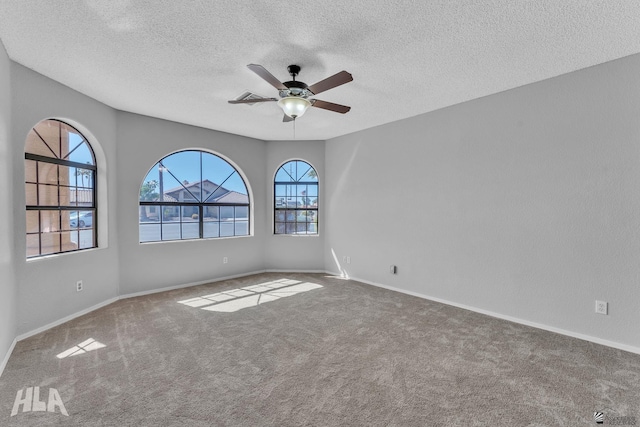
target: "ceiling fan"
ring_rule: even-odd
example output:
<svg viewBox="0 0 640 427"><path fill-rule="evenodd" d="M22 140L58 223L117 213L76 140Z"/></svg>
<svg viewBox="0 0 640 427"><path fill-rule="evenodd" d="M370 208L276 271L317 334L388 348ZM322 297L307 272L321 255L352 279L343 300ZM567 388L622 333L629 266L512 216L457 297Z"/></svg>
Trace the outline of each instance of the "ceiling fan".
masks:
<svg viewBox="0 0 640 427"><path fill-rule="evenodd" d="M270 102L277 101L278 105L283 109L285 115L282 122L288 122L302 116L310 106L336 112L343 114L347 113L351 107L320 100L316 99L308 99L310 97L349 82L353 80L352 75L346 71L342 71L316 83L310 86L300 81L296 81L296 76L300 73L301 67L297 65L289 65L287 69L293 80L285 82L281 82L261 65L253 64L249 64L247 67L278 90L280 99L274 98L249 97L245 99L229 100L228 102L232 104L250 104L258 102Z"/></svg>

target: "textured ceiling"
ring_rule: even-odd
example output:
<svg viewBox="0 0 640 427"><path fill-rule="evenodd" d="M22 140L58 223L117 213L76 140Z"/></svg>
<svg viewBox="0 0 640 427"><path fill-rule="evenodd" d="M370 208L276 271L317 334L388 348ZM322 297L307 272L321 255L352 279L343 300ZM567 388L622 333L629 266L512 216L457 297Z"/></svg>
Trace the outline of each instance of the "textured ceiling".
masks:
<svg viewBox="0 0 640 427"><path fill-rule="evenodd" d="M0 38L12 60L118 109L266 140L293 139L293 123L282 123L282 113L275 103L232 105L226 102L248 91L267 97L277 97L277 91L245 67L251 63L261 64L282 81L290 79L285 68L292 63L303 67L298 79L310 84L345 69L353 75L354 81L321 94L316 98L353 107L346 115L313 108L296 121L296 139L327 139L430 111L640 52L640 2L633 0L457 0L293 1L217 0L213 1L103 0L0 0Z"/></svg>

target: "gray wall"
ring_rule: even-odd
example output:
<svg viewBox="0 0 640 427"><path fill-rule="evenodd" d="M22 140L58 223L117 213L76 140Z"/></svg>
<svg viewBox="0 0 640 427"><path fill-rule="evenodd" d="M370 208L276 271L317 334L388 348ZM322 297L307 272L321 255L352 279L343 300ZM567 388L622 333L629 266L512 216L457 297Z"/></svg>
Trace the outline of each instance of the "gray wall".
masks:
<svg viewBox="0 0 640 427"><path fill-rule="evenodd" d="M0 208L4 218L0 254L0 356L16 337L122 295L266 270L338 270L337 261L350 276L471 307L639 348L638 324L640 229L639 159L640 56L634 56L442 110L328 141L262 141L113 110L98 102L8 60L0 48L0 85L12 98L0 98L0 189L5 199ZM98 157L100 200L100 249L25 261L24 139L34 123L52 117L70 121L87 135ZM149 167L165 155L186 148L207 149L230 159L246 177L253 201L253 236L216 240L138 244L138 189ZM320 176L320 237L272 236L272 181L277 166L296 157L314 164ZM599 316L592 313L595 298L610 302L610 316ZM86 290L77 294L74 282L83 279ZM390 263L400 266L398 275L388 273ZM342 263L343 256L350 256L351 264Z"/></svg>
<svg viewBox="0 0 640 427"><path fill-rule="evenodd" d="M116 160L116 114L114 110L96 101L13 62L11 68L11 83L13 94L12 141L13 145L12 160L13 198L11 204L14 216L12 224L15 238L14 262L19 289L18 314L18 334L23 334L108 300L117 296L118 264L118 241L116 233L116 179L118 167ZM40 258L26 261L25 221L24 168L24 141L31 128L40 121L49 118L56 118L68 121L85 135L95 151L98 169L99 207L99 249ZM83 280L85 289L81 292L75 292L76 280Z"/></svg>
<svg viewBox="0 0 640 427"><path fill-rule="evenodd" d="M341 267L352 277L526 321L640 348L640 285L640 190L640 55L636 55L431 113L327 141L326 155L327 230L325 252L326 268L337 273ZM594 314L595 299L609 301L610 316ZM341 265L344 256L351 256L351 264L337 266L332 251ZM389 274L390 264L398 265L398 275Z"/></svg>
<svg viewBox="0 0 640 427"><path fill-rule="evenodd" d="M326 222L325 216L324 167L324 141L269 141L267 145L266 172L263 189L268 198L266 216L268 225L265 255L266 269L287 270L324 271L324 234ZM320 234L313 236L273 235L273 228L274 219L273 204L274 179L277 169L289 160L304 160L313 166L318 174L319 200L318 211L319 219L318 224Z"/></svg>
<svg viewBox="0 0 640 427"><path fill-rule="evenodd" d="M17 288L14 273L14 235L12 200L13 189L12 172L11 115L11 92L10 75L11 63L1 42L0 44L0 193L0 237L0 372L4 358L16 335L17 313L16 309L17 303Z"/></svg>
<svg viewBox="0 0 640 427"><path fill-rule="evenodd" d="M118 224L120 240L120 293L123 295L238 275L245 273L264 270L264 247L265 237L268 232L266 214L266 198L263 190L266 151L264 142L244 137L133 114L121 112L118 116L118 192L117 197L119 208ZM209 150L226 158L242 173L249 188L253 211L250 215L255 218L253 236L218 239L164 242L140 244L138 230L138 205L140 185L150 168L160 159L173 152L190 148ZM223 256L228 258L228 264L222 264Z"/></svg>

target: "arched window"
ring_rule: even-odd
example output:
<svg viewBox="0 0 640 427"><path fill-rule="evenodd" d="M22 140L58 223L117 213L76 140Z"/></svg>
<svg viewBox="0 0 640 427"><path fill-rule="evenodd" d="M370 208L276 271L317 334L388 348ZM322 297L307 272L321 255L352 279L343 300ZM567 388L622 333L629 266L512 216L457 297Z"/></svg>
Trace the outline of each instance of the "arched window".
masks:
<svg viewBox="0 0 640 427"><path fill-rule="evenodd" d="M218 156L207 152L196 150L188 150L174 153L162 159L153 166L145 177L140 189L139 216L139 242L146 242L239 236L250 235L250 204L247 187L240 174L230 163Z"/></svg>
<svg viewBox="0 0 640 427"><path fill-rule="evenodd" d="M274 234L309 235L318 234L318 178L316 170L307 162L300 160L292 160L282 165L276 172L274 183Z"/></svg>
<svg viewBox="0 0 640 427"><path fill-rule="evenodd" d="M57 120L50 119L39 122L28 134L25 145L26 242L26 258L93 248L97 246L96 165L94 153L90 145L82 134L70 125Z"/></svg>

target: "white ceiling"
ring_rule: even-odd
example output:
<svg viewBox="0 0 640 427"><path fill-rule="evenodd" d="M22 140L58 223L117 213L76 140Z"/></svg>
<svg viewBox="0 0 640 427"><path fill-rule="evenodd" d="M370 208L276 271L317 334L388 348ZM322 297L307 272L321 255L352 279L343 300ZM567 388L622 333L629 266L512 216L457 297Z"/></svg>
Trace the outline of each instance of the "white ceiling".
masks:
<svg viewBox="0 0 640 427"><path fill-rule="evenodd" d="M267 97L276 97L278 91L245 67L251 63L261 64L280 80L290 80L285 67L291 63L303 67L298 79L310 85L344 69L353 74L354 81L320 94L316 98L353 107L345 116L313 107L296 122L296 139L327 139L430 111L640 52L640 2L636 0L335 0L313 1L199 0L188 1L128 0L0 0L0 37L11 59L115 108L265 140L293 139L293 123L282 123L282 112L275 103L232 105L226 102L248 91Z"/></svg>

